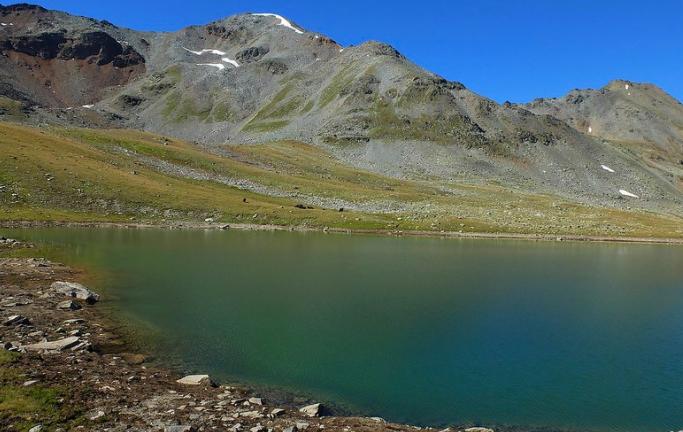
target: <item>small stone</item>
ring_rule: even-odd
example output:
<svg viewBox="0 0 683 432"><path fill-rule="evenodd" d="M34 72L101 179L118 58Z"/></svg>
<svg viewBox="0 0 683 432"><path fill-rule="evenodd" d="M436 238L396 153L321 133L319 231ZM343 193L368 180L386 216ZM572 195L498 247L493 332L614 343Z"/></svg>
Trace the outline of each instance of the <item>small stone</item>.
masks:
<svg viewBox="0 0 683 432"><path fill-rule="evenodd" d="M296 425L297 430L300 431L307 430L310 425L309 423L305 422L297 422Z"/></svg>
<svg viewBox="0 0 683 432"><path fill-rule="evenodd" d="M302 407L299 411L304 414L310 417L312 417L319 416L322 409L322 407L320 403L315 403L317 404L313 404L306 406Z"/></svg>
<svg viewBox="0 0 683 432"><path fill-rule="evenodd" d="M185 385L208 385L212 386L214 385L209 376L210 375L188 375L176 381L177 383Z"/></svg>
<svg viewBox="0 0 683 432"><path fill-rule="evenodd" d="M256 419L264 417L264 415L257 411L249 411L245 412L241 412L239 415L242 417L246 417L254 419Z"/></svg>
<svg viewBox="0 0 683 432"><path fill-rule="evenodd" d="M30 431L28 432L41 432L43 428L42 425L37 425L28 430Z"/></svg>
<svg viewBox="0 0 683 432"><path fill-rule="evenodd" d="M194 432L195 430L196 429L192 426L182 425L176 425L172 426L168 426L164 428L164 432Z"/></svg>
<svg viewBox="0 0 683 432"><path fill-rule="evenodd" d="M281 408L275 408L270 412L270 416L273 417L279 416L285 412L285 410Z"/></svg>
<svg viewBox="0 0 683 432"><path fill-rule="evenodd" d="M494 432L494 430L492 429L481 427L472 427L464 430L464 432Z"/></svg>
<svg viewBox="0 0 683 432"><path fill-rule="evenodd" d="M29 319L23 316L19 315L13 315L9 317L3 322L3 325L7 326L26 325L30 324L30 323Z"/></svg>
<svg viewBox="0 0 683 432"><path fill-rule="evenodd" d="M23 385L24 387L28 387L33 385L39 382L39 380L30 380L23 383Z"/></svg>
<svg viewBox="0 0 683 432"><path fill-rule="evenodd" d="M99 410L89 417L90 420L93 421L97 420L105 416L105 412L100 410Z"/></svg>
<svg viewBox="0 0 683 432"><path fill-rule="evenodd" d="M248 401L249 403L257 405L263 405L263 403L262 398L251 397L253 398L249 398Z"/></svg>
<svg viewBox="0 0 683 432"><path fill-rule="evenodd" d="M290 426L284 429L283 428L283 432L295 432L297 431L296 426Z"/></svg>
<svg viewBox="0 0 683 432"><path fill-rule="evenodd" d="M58 309L76 311L74 310L78 310L82 308L80 304L78 302L71 300L67 300L58 304L57 307Z"/></svg>
<svg viewBox="0 0 683 432"><path fill-rule="evenodd" d="M265 427L259 424L259 425L256 426L251 428L250 431L253 432L261 432L265 430Z"/></svg>

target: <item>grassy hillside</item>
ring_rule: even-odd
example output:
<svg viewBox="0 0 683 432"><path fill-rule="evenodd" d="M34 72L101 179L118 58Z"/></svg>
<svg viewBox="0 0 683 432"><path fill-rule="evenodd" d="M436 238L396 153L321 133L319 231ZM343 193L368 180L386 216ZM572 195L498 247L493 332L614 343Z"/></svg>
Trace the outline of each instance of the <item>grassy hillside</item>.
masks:
<svg viewBox="0 0 683 432"><path fill-rule="evenodd" d="M98 130L54 127L32 128L11 123L0 123L0 220L151 222L202 221L209 216L221 222L369 229L499 232L666 237L683 237L683 221L677 217L584 206L551 196L532 194L491 184L457 184L405 181L385 177L344 165L320 149L290 141L247 146L227 146L212 155L186 142L132 130Z"/></svg>

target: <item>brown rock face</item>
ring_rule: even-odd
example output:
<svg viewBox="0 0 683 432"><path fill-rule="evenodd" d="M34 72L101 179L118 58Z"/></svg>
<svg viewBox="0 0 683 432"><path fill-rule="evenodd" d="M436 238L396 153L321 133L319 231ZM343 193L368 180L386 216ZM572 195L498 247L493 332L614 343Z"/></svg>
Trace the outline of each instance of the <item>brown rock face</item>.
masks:
<svg viewBox="0 0 683 432"><path fill-rule="evenodd" d="M146 72L145 59L133 46L119 40L107 31L110 26L96 21L64 22L62 16L38 7L19 5L0 8L2 20L13 24L4 26L0 32L0 74L5 85L0 88L0 95L43 106L56 107L79 106L99 101L109 88L126 84Z"/></svg>

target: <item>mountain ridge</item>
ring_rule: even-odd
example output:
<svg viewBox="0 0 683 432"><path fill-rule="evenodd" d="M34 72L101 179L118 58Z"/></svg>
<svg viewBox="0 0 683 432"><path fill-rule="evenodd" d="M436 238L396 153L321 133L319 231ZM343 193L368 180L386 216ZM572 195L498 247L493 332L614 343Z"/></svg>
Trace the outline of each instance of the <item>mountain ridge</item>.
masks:
<svg viewBox="0 0 683 432"><path fill-rule="evenodd" d="M397 178L435 178L444 181L484 181L561 196L587 203L681 213L683 170L676 162L681 157L683 112L680 103L655 86L616 80L601 90L580 90L562 98L538 99L527 104L499 103L470 91L462 83L447 80L416 65L388 44L372 41L344 48L325 35L309 32L287 18L272 14L240 14L170 32L143 32L115 27L109 23L23 5L14 9L0 8L1 20L14 19L19 25L1 27L0 95L22 105L4 111L26 122L98 127L111 126L139 129L191 140L210 152L220 152L224 146L294 139L319 146L347 164ZM618 86L631 85L633 96L630 101L618 93ZM44 34L62 34L56 46ZM570 104L574 97L594 102ZM642 100L645 106L634 107L634 99ZM637 142L638 150L625 143ZM585 111L571 108L586 105Z"/></svg>

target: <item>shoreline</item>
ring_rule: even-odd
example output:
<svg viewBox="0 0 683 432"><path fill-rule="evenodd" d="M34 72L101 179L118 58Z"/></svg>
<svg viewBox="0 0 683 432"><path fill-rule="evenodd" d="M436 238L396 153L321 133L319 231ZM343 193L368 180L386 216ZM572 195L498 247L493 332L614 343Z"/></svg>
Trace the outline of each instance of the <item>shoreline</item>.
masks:
<svg viewBox="0 0 683 432"><path fill-rule="evenodd" d="M322 233L353 234L374 235L400 237L415 237L467 239L517 240L538 241L569 242L585 242L683 245L683 238L635 237L626 237L587 235L503 233L444 231L365 229L326 227L325 228L295 225L285 225L202 222L183 221L158 223L132 222L77 222L55 221L33 221L19 220L17 221L0 221L0 228L13 229L44 227L103 228L146 229L220 230L263 231L313 232Z"/></svg>
<svg viewBox="0 0 683 432"><path fill-rule="evenodd" d="M59 281L79 282L85 272L40 258L0 258L0 293L3 299L0 309L3 324L0 328L0 387L11 391L10 411L0 409L0 429L8 431L97 430L124 431L130 429L144 431L184 432L217 430L234 432L301 431L305 430L374 431L391 430L401 432L436 429L389 423L377 417L338 416L314 401L296 397L290 402L271 400L256 387L245 383L229 384L214 383L210 377L184 377L171 367L153 359L154 353L138 351L112 317L95 303L66 296L55 290L53 283ZM494 432L490 430L471 426L448 430L471 432ZM64 307L63 302L75 302L79 307ZM26 404L29 411L21 411Z"/></svg>

